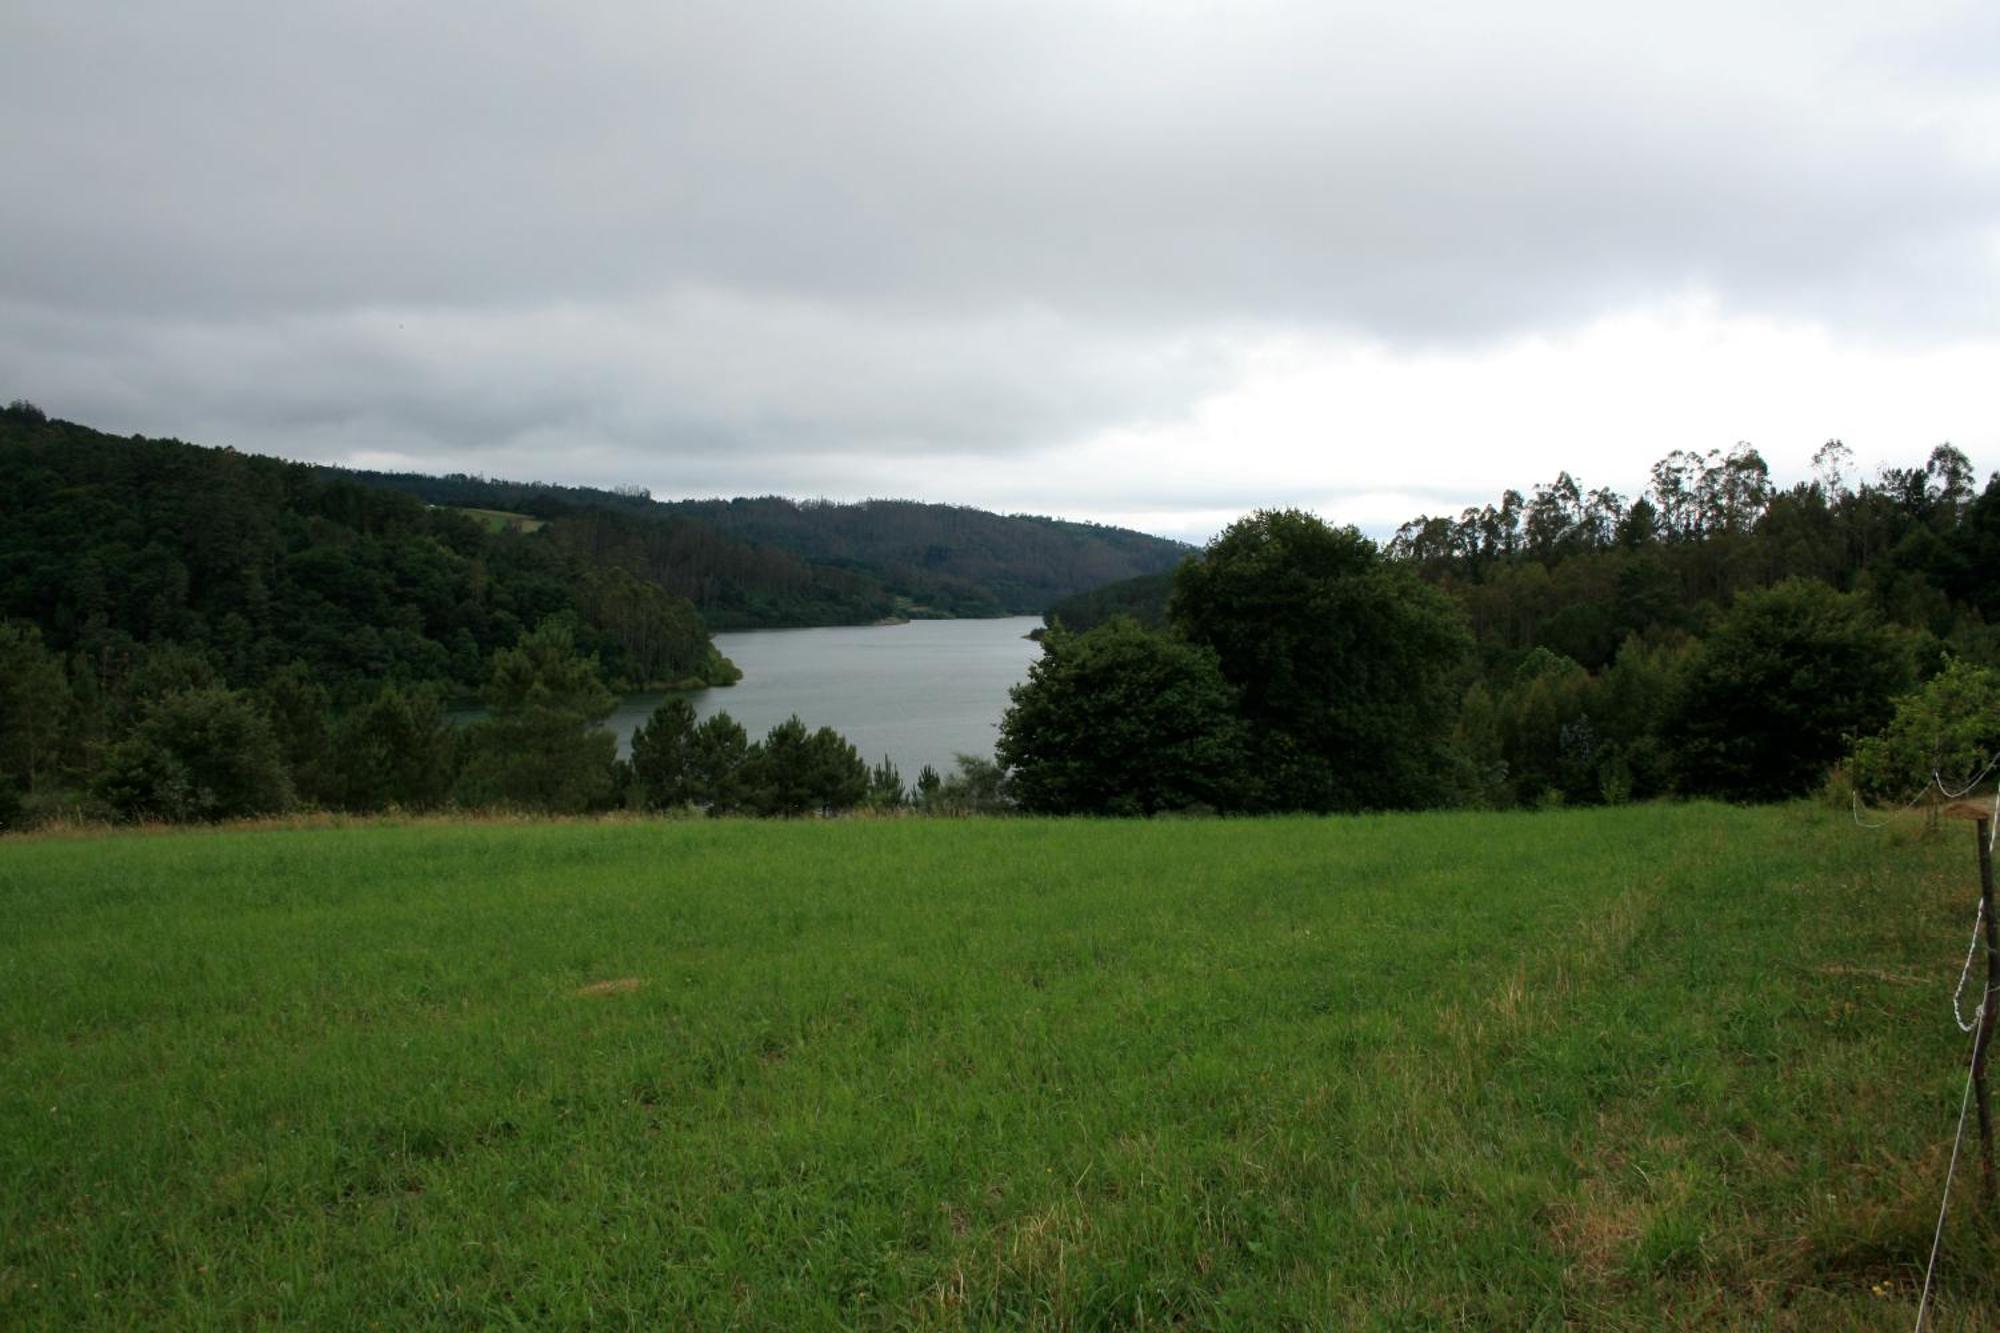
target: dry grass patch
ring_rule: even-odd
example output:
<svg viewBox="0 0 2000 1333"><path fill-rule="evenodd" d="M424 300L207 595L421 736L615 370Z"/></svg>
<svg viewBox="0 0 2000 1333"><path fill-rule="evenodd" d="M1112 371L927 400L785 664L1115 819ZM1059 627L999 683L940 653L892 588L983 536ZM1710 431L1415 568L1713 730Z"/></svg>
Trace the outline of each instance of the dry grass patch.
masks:
<svg viewBox="0 0 2000 1333"><path fill-rule="evenodd" d="M625 977L596 982L578 988L574 993L580 997L588 997L630 993L639 990L643 984L641 978Z"/></svg>

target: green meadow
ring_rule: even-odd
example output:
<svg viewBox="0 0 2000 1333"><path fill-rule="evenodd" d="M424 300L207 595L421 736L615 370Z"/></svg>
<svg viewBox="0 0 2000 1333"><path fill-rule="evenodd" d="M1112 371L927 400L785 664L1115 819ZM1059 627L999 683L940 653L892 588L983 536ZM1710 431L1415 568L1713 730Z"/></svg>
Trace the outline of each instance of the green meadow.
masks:
<svg viewBox="0 0 2000 1333"><path fill-rule="evenodd" d="M1909 1328L1960 1104L1966 1046L1949 1013L1977 890L1969 831L1865 830L1820 808L1671 805L1530 814L1150 822L923 820L311 824L0 840L0 1326L432 1328ZM2000 1327L2000 1249L1966 1161L1943 1244L1938 1328Z"/></svg>

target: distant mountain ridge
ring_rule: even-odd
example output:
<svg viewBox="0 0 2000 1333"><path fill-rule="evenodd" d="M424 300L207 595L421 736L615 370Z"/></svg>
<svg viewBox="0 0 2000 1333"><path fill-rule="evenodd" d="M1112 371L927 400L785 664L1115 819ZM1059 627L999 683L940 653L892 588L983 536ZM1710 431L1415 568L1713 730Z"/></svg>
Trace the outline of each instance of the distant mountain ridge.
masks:
<svg viewBox="0 0 2000 1333"><path fill-rule="evenodd" d="M1172 568L1191 550L1182 543L1123 528L1030 515L1002 515L966 506L904 500L870 500L848 503L775 497L662 501L641 490L612 490L470 476L375 472L324 467L320 470L360 484L405 492L434 505L521 513L543 521L551 541L578 555L626 569L694 602L712 629L856 623L891 617L969 617L1040 613L1060 599L1108 583Z"/></svg>

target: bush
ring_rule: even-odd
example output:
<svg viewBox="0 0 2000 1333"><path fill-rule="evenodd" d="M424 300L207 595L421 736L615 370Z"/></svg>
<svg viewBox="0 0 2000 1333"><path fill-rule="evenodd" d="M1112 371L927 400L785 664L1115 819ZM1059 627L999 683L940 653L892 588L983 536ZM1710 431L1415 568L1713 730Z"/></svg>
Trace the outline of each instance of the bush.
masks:
<svg viewBox="0 0 2000 1333"><path fill-rule="evenodd" d="M464 732L463 762L452 790L458 803L474 807L504 807L569 815L608 806L615 792L613 765L616 758L616 739L609 731L598 729L575 714L539 709L503 717L494 717L475 723Z"/></svg>
<svg viewBox="0 0 2000 1333"><path fill-rule="evenodd" d="M216 687L172 693L150 705L130 735L111 748L95 786L98 795L120 818L180 821L229 819L283 811L293 802L292 786L277 742L263 713L241 694Z"/></svg>
<svg viewBox="0 0 2000 1333"><path fill-rule="evenodd" d="M1001 723L997 757L1008 770L1013 795L1030 813L1144 815L1196 807L1227 810L1242 805L1247 734L1234 712L1236 699L1211 651L1153 633L1121 615L1079 636L1052 628L1043 639L1043 656L1030 667L1028 678L1011 691L1012 704Z"/></svg>
<svg viewBox="0 0 2000 1333"><path fill-rule="evenodd" d="M925 813L959 816L1004 814L1014 808L1005 770L992 760L961 753L955 756L955 772L942 778L927 764L919 781L919 804Z"/></svg>
<svg viewBox="0 0 2000 1333"><path fill-rule="evenodd" d="M1908 800L1936 778L1953 792L1968 788L1988 775L1982 771L2000 748L2000 672L1954 658L1923 687L1897 701L1893 718L1880 734L1857 741L1852 754L1851 775L1855 788L1870 800Z"/></svg>
<svg viewBox="0 0 2000 1333"><path fill-rule="evenodd" d="M436 691L425 686L402 689L390 685L343 717L335 728L332 763L335 797L345 809L375 812L392 806L412 810L431 809L444 803L453 785L456 739Z"/></svg>

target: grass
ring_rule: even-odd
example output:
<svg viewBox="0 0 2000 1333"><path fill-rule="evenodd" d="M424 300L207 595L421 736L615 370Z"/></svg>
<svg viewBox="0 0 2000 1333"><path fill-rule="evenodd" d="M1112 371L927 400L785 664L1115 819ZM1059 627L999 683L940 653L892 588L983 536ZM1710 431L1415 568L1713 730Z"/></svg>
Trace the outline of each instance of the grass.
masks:
<svg viewBox="0 0 2000 1333"><path fill-rule="evenodd" d="M730 1327L1909 1328L1961 1095L1964 1048L1946 1005L1971 922L1971 834L1866 833L1817 809L1677 806L1536 814L1185 822L926 821L415 824L19 839L0 842L0 1327ZM1964 1165L1941 1265L1942 1329L2000 1326L1999 1250Z"/></svg>
<svg viewBox="0 0 2000 1333"><path fill-rule="evenodd" d="M523 533L532 533L545 526L545 520L514 512L489 509L464 507L453 507L458 512L471 518L491 532L512 531Z"/></svg>

